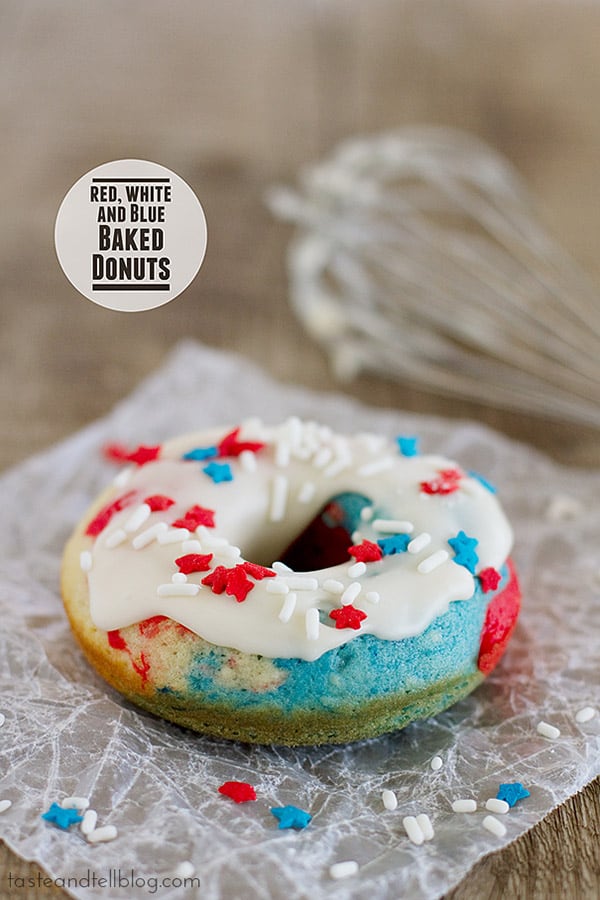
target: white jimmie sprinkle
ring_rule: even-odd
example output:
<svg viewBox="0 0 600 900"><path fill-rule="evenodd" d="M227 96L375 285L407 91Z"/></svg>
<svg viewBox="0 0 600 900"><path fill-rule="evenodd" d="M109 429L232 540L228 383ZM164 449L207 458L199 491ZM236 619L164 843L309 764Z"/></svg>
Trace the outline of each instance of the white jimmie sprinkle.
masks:
<svg viewBox="0 0 600 900"><path fill-rule="evenodd" d="M157 539L159 544L163 545L180 542L186 540L190 537L190 531L186 528L174 528L159 532Z"/></svg>
<svg viewBox="0 0 600 900"><path fill-rule="evenodd" d="M288 593L290 589L288 584L281 578L275 577L267 580L266 589L267 593L284 595Z"/></svg>
<svg viewBox="0 0 600 900"><path fill-rule="evenodd" d="M380 602L380 596L379 592L375 591L370 591L366 593L366 600L371 603L376 604Z"/></svg>
<svg viewBox="0 0 600 900"><path fill-rule="evenodd" d="M183 584L187 582L187 576L182 572L178 572L171 575L171 580L173 584Z"/></svg>
<svg viewBox="0 0 600 900"><path fill-rule="evenodd" d="M560 730L556 727L542 720L537 726L537 732L541 735L545 737L550 740L554 740L558 738L561 734Z"/></svg>
<svg viewBox="0 0 600 900"><path fill-rule="evenodd" d="M313 445L309 446L303 442L294 447L293 454L296 459L303 461L308 461L313 454L315 449Z"/></svg>
<svg viewBox="0 0 600 900"><path fill-rule="evenodd" d="M227 538L213 534L206 526L201 525L196 529L196 533L202 544L204 546L212 548L215 547L223 547L229 544Z"/></svg>
<svg viewBox="0 0 600 900"><path fill-rule="evenodd" d="M91 552L87 550L85 550L80 553L80 567L83 572L88 572L92 569L93 559Z"/></svg>
<svg viewBox="0 0 600 900"><path fill-rule="evenodd" d="M375 531L385 533L411 533L414 529L414 524L409 521L402 520L384 519L379 518L372 521L372 526Z"/></svg>
<svg viewBox="0 0 600 900"><path fill-rule="evenodd" d="M159 585L157 589L158 596L163 597L194 596L200 591L200 585L190 582L185 583L168 583Z"/></svg>
<svg viewBox="0 0 600 900"><path fill-rule="evenodd" d="M318 608L314 607L306 610L305 621L306 633L308 640L318 640L320 625L319 612Z"/></svg>
<svg viewBox="0 0 600 900"><path fill-rule="evenodd" d="M298 591L308 590L313 591L318 589L318 580L314 577L306 577L293 575L286 577L286 583L291 590L300 590Z"/></svg>
<svg viewBox="0 0 600 900"><path fill-rule="evenodd" d="M431 543L431 535L425 532L423 532L409 542L407 549L410 554L417 554Z"/></svg>
<svg viewBox="0 0 600 900"><path fill-rule="evenodd" d="M374 511L373 507L366 506L361 509L360 518L363 522L367 522L371 521L373 517Z"/></svg>
<svg viewBox="0 0 600 900"><path fill-rule="evenodd" d="M485 808L489 811L498 814L505 814L509 812L510 807L507 801L496 798L489 798L485 804Z"/></svg>
<svg viewBox="0 0 600 900"><path fill-rule="evenodd" d="M284 517L287 503L288 485L288 479L283 475L279 474L274 476L272 483L272 491L270 513L270 520L274 522L281 521Z"/></svg>
<svg viewBox="0 0 600 900"><path fill-rule="evenodd" d="M315 493L316 487L314 483L310 481L307 481L302 484L298 496L298 501L301 503L307 503L311 500Z"/></svg>
<svg viewBox="0 0 600 900"><path fill-rule="evenodd" d="M89 801L87 798L76 796L71 796L62 800L61 807L65 809L70 809L85 810L90 806Z"/></svg>
<svg viewBox="0 0 600 900"><path fill-rule="evenodd" d="M333 455L331 448L324 446L319 449L315 455L313 459L313 465L317 468L323 468L330 463Z"/></svg>
<svg viewBox="0 0 600 900"><path fill-rule="evenodd" d="M11 801L7 799L3 799L5 800L0 800L0 813L4 812L9 809L12 805L12 801Z"/></svg>
<svg viewBox="0 0 600 900"><path fill-rule="evenodd" d="M304 427L302 420L297 416L290 416L284 424L284 427L287 438L292 448L296 448L302 439Z"/></svg>
<svg viewBox="0 0 600 900"><path fill-rule="evenodd" d="M114 548L118 546L122 543L127 539L127 535L124 530L119 528L114 531L106 538L105 545L108 548Z"/></svg>
<svg viewBox="0 0 600 900"><path fill-rule="evenodd" d="M275 463L278 467L283 468L289 467L291 452L290 442L281 440L277 443L275 453Z"/></svg>
<svg viewBox="0 0 600 900"><path fill-rule="evenodd" d="M358 582L352 582L344 591L341 596L341 602L343 606L351 605L354 601L359 595L361 591L361 584Z"/></svg>
<svg viewBox="0 0 600 900"><path fill-rule="evenodd" d="M238 458L243 469L248 472L255 472L257 467L256 457L254 452L250 450L246 449L246 450L241 451Z"/></svg>
<svg viewBox="0 0 600 900"><path fill-rule="evenodd" d="M280 561L274 561L271 566L271 567L277 574L282 575L286 575L294 572L292 569L284 563Z"/></svg>
<svg viewBox="0 0 600 900"><path fill-rule="evenodd" d="M577 712L575 718L576 722L582 724L587 722L594 718L597 712L595 708L587 706L581 709Z"/></svg>
<svg viewBox="0 0 600 900"><path fill-rule="evenodd" d="M357 470L357 474L361 477L368 477L390 469L394 466L395 461L393 457L388 456L363 465Z"/></svg>
<svg viewBox="0 0 600 900"><path fill-rule="evenodd" d="M421 845L425 840L424 835L415 816L407 816L403 818L402 823L406 833L411 842L417 845Z"/></svg>
<svg viewBox="0 0 600 900"><path fill-rule="evenodd" d="M417 823L420 828L423 835L425 841L429 841L433 839L434 835L434 830L430 819L428 815L424 813L417 815L416 819Z"/></svg>
<svg viewBox="0 0 600 900"><path fill-rule="evenodd" d="M193 539L182 542L182 551L184 554L195 553L201 553L202 547L200 541Z"/></svg>
<svg viewBox="0 0 600 900"><path fill-rule="evenodd" d="M398 805L396 794L392 791L388 789L382 790L382 800L384 808L391 811L396 809Z"/></svg>
<svg viewBox="0 0 600 900"><path fill-rule="evenodd" d="M128 532L134 532L147 520L151 513L151 507L146 503L141 503L134 511L128 520L125 525L125 530Z"/></svg>
<svg viewBox="0 0 600 900"><path fill-rule="evenodd" d="M348 577L354 578L358 577L362 575L366 572L367 568L365 562L359 561L350 566L347 570Z"/></svg>
<svg viewBox="0 0 600 900"><path fill-rule="evenodd" d="M506 833L506 829L505 825L493 816L489 815L484 818L482 822L483 827L493 834L498 837L503 837Z"/></svg>
<svg viewBox="0 0 600 900"><path fill-rule="evenodd" d="M328 466L324 469L323 473L324 477L329 478L335 477L352 465L352 460L350 456L342 456L337 458Z"/></svg>
<svg viewBox="0 0 600 900"><path fill-rule="evenodd" d="M286 595L278 616L281 622L285 624L289 622L294 611L295 610L297 597L294 592L291 592Z"/></svg>
<svg viewBox="0 0 600 900"><path fill-rule="evenodd" d="M174 871L174 875L180 878L190 878L194 876L196 870L193 864L189 861L181 861L177 866Z"/></svg>
<svg viewBox="0 0 600 900"><path fill-rule="evenodd" d="M158 539L159 535L166 533L168 530L168 525L164 522L159 522L137 535L132 541L133 548L137 550L141 549Z"/></svg>
<svg viewBox="0 0 600 900"><path fill-rule="evenodd" d="M477 808L477 804L475 800L471 799L459 799L452 802L452 811L459 813L470 813L475 812Z"/></svg>
<svg viewBox="0 0 600 900"><path fill-rule="evenodd" d="M83 834L87 836L95 830L98 816L96 811L92 809L87 809L80 824L80 829Z"/></svg>
<svg viewBox="0 0 600 900"><path fill-rule="evenodd" d="M241 549L235 545L225 544L227 545L219 546L214 548L216 555L225 559L234 560L238 559L241 555Z"/></svg>
<svg viewBox="0 0 600 900"><path fill-rule="evenodd" d="M329 593L336 595L341 594L344 589L343 583L335 579L326 579L322 585L323 589Z"/></svg>
<svg viewBox="0 0 600 900"><path fill-rule="evenodd" d="M95 829L86 836L89 843L98 843L107 842L115 839L118 833L116 827L112 825L106 825Z"/></svg>
<svg viewBox="0 0 600 900"><path fill-rule="evenodd" d="M421 574L428 574L433 571L449 559L449 555L446 550L440 549L424 559L417 565L417 571Z"/></svg>
<svg viewBox="0 0 600 900"><path fill-rule="evenodd" d="M359 871L359 864L354 860L346 860L334 864L330 867L329 872L331 878L337 880L353 876Z"/></svg>

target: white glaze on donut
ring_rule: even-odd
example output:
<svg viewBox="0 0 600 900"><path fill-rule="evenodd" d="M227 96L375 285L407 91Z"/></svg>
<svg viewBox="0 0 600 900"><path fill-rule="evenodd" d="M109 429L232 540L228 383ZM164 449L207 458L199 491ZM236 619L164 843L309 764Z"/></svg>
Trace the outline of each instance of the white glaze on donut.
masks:
<svg viewBox="0 0 600 900"><path fill-rule="evenodd" d="M150 495L165 494L176 501L168 510L154 512L122 542L111 548L111 536L130 522L135 505L117 512L91 546L93 564L87 573L91 617L97 627L110 632L156 615L170 616L211 643L269 657L295 657L311 660L361 634L369 633L390 641L422 633L453 601L470 599L475 589L474 578L465 567L454 562L448 540L462 530L477 540L478 572L488 567L501 568L512 547L512 531L494 495L476 479L464 475L457 490L447 495L429 495L421 491L420 483L435 478L441 470L457 468L456 463L438 456L403 457L393 443L366 434L348 438L333 434L326 428L294 420L272 428L253 422L241 427L240 440L263 440L267 445L255 455L255 467L239 457L227 458L234 480L215 484L202 470L204 463L180 458L191 448L217 445L227 430L216 429L179 438L163 445L159 459L133 470L126 491L136 491L136 504ZM186 582L200 585L196 596L160 596L158 591L178 570L174 560L185 553L182 540L170 544L153 540L138 550L131 544L136 535L161 522L170 524L196 504L216 511L214 529L201 528L184 539L199 540L202 553L212 553L211 569L217 565L232 566L244 560L269 564L302 530L333 496L350 491L369 496L376 518L413 523L412 535L428 534L431 539L419 552L391 555L367 564L365 573L353 578L347 573L352 560L316 572L285 573L256 582L243 603L224 593L216 596L201 580L208 572L190 573ZM353 606L367 614L359 629L337 628L327 613L341 605L340 597L323 585L340 582L343 594L354 581L361 585ZM273 488L284 476L287 488L284 511L273 518ZM448 552L448 558L425 575L417 569L421 562L441 550ZM318 635L307 635L306 612L315 606L322 611ZM384 537L368 520L360 523L362 537L373 542ZM296 598L291 616L281 616L283 593L292 588ZM302 487L309 482L315 487L308 500ZM379 596L377 604L368 597Z"/></svg>

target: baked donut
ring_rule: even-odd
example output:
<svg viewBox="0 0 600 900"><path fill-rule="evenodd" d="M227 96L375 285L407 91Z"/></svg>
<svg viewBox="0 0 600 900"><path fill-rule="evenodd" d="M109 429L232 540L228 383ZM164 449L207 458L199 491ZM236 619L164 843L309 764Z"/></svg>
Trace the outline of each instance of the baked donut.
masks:
<svg viewBox="0 0 600 900"><path fill-rule="evenodd" d="M399 437L395 442L373 434L339 435L327 427L293 418L276 427L251 420L234 429L213 429L131 452L114 447L111 453L131 463L84 516L65 549L62 574L63 599L72 627L91 665L128 700L164 718L206 734L251 742L293 745L346 742L390 732L442 710L475 688L501 657L519 612L520 592L510 554L513 534L490 483L441 456L419 455L415 437Z"/></svg>

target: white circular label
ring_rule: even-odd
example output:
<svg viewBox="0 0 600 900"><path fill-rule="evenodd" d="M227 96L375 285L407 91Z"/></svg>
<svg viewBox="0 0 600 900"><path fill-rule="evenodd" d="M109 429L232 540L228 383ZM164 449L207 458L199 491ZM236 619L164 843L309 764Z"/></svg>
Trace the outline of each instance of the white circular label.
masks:
<svg viewBox="0 0 600 900"><path fill-rule="evenodd" d="M108 162L88 172L76 182L66 195L59 209L55 226L55 247L60 264L69 281L85 297L106 308L131 312L151 309L167 303L185 290L195 277L203 261L207 243L207 228L203 210L195 194L185 181L167 168L146 160L129 159Z"/></svg>

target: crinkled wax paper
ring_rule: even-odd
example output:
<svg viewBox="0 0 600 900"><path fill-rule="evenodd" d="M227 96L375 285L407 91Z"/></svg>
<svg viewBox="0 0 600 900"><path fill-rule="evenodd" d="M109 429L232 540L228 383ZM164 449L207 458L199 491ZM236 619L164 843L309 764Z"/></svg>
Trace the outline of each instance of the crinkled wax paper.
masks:
<svg viewBox="0 0 600 900"><path fill-rule="evenodd" d="M0 731L0 799L12 799L12 807L0 815L0 835L20 856L37 861L55 878L84 878L83 887L70 887L73 896L247 898L434 897L456 884L479 858L513 840L600 772L600 716L578 726L573 715L584 705L600 706L600 473L563 469L534 451L470 422L453 422L364 407L343 396L318 394L275 383L246 361L187 343L106 418L4 475L0 482L2 502L0 581L0 711L7 717ZM445 713L391 736L346 746L294 749L260 748L204 738L144 714L125 703L91 671L75 643L63 613L58 586L61 551L68 534L92 498L116 473L98 454L108 439L145 444L204 425L233 423L252 414L274 423L292 414L316 418L340 429L419 434L424 452L440 450L495 482L516 530L515 558L523 580L524 608L516 633L501 665L480 689ZM50 804L68 795L88 796L102 823L114 823L120 833L113 843L90 846L76 828L63 832L39 818ZM523 781L532 794L503 817L507 835L499 839L483 829L481 803L496 793L499 782ZM410 843L403 832L402 816L427 811L435 827L434 840L419 847ZM280 830L268 807L294 803L314 817L305 831ZM237 805L216 792L224 780L249 780L257 789L258 801ZM184 859L194 865L201 889L160 886ZM357 860L361 871L349 880L332 881L328 867L347 858ZM452 813L450 800L464 796L478 799L481 810L472 815ZM550 742L535 731L540 719L560 727L561 738ZM85 877L110 877L123 883L110 889L85 886ZM385 787L397 792L398 810L385 812L380 796ZM438 773L429 768L434 754L445 761Z"/></svg>

